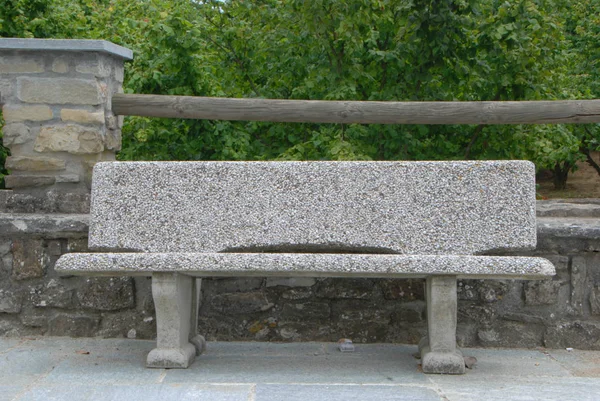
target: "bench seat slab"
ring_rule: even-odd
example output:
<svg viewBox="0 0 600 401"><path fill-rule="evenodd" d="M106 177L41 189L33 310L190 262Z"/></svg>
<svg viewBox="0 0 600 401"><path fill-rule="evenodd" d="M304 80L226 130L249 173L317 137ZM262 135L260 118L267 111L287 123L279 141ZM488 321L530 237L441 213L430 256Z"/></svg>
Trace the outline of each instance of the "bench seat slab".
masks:
<svg viewBox="0 0 600 401"><path fill-rule="evenodd" d="M156 272L171 273L180 273L193 276L215 277L224 276L286 276L341 277L354 276L390 278L395 277L407 277L424 278L431 275L452 275L461 278L532 279L545 279L555 274L555 267L544 258L503 256L432 255L364 254L244 253L74 253L61 256L55 267L60 274L101 275L107 276L126 275L149 276Z"/></svg>

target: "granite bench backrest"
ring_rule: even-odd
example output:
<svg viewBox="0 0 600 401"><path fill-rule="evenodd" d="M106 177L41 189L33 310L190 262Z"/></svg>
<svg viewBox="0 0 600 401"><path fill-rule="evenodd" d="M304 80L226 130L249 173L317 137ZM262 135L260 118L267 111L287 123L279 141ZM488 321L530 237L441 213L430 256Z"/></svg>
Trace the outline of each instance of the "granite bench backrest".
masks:
<svg viewBox="0 0 600 401"><path fill-rule="evenodd" d="M481 162L113 162L97 164L94 170L89 245L92 250L124 252L241 252L368 253L477 255L501 249L533 248L536 242L534 165L525 161L485 161Z"/></svg>

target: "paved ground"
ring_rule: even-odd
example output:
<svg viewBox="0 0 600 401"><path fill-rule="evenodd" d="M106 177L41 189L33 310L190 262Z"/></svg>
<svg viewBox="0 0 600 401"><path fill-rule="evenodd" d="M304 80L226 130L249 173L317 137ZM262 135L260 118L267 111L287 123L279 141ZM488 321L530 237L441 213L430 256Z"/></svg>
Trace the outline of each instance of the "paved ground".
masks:
<svg viewBox="0 0 600 401"><path fill-rule="evenodd" d="M145 369L145 355L155 346L152 341L54 338L39 338L0 338L0 400L185 400L242 400L247 401L346 400L421 400L425 401L482 400L600 400L600 352L553 350L465 349L464 354L477 357L478 365L463 376L424 375L419 370L419 361L413 357L417 346L393 345L357 345L355 353L340 353L335 344L319 343L276 344L272 343L209 343L207 352L187 370Z"/></svg>

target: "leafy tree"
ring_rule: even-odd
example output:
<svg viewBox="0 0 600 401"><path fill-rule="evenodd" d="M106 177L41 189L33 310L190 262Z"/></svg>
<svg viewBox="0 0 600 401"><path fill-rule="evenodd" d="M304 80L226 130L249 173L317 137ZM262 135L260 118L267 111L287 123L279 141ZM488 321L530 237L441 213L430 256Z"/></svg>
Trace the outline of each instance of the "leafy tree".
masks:
<svg viewBox="0 0 600 401"><path fill-rule="evenodd" d="M222 0L143 0L136 2L121 0L0 0L0 32L1 36L103 38L134 49L135 59L126 69L125 92L206 96L347 100L522 100L598 98L599 21L600 5L596 0L519 0L514 2L455 0L397 2L393 0L264 0L244 1ZM356 160L483 159L529 158L539 167L554 170L557 187L564 185L577 160L586 159L600 144L598 125L479 126L377 125L202 121L132 117L126 119L121 159L256 160L276 159L291 160Z"/></svg>

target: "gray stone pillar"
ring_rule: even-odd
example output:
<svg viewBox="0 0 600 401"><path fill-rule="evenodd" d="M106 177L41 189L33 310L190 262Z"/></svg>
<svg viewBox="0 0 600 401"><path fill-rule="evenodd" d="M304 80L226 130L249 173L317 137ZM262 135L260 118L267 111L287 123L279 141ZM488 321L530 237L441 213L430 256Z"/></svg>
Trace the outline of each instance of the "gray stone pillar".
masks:
<svg viewBox="0 0 600 401"><path fill-rule="evenodd" d="M464 359L461 352L457 349L456 342L457 312L457 276L429 276L426 283L427 317L428 336L419 345L422 358L422 368L424 373L453 374L461 374L465 373Z"/></svg>
<svg viewBox="0 0 600 401"><path fill-rule="evenodd" d="M200 352L190 341L191 333L195 332L195 328L191 327L191 323L196 320L192 318L192 301L194 290L195 278L177 273L152 273L152 292L155 306L157 327L157 347L150 352L147 358L147 367L156 368L187 368L193 361L196 354Z"/></svg>
<svg viewBox="0 0 600 401"><path fill-rule="evenodd" d="M122 91L124 61L133 58L130 50L105 41L95 40L0 39L0 101L4 120L3 133L3 145L10 149L11 155L5 162L10 174L5 177L6 187L13 189L14 194L39 199L32 210L17 210L13 211L72 212L86 212L86 202L79 201L88 197L92 167L97 161L114 160L116 151L120 150L122 118L118 118L111 112L111 95ZM61 204L70 210L60 210Z"/></svg>

